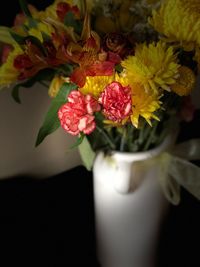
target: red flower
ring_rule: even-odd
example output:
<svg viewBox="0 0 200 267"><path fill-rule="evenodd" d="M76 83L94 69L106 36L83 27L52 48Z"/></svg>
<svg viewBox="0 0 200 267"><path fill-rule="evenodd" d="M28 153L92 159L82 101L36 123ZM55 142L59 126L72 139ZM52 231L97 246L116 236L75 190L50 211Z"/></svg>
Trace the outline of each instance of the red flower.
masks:
<svg viewBox="0 0 200 267"><path fill-rule="evenodd" d="M117 54L115 55L121 58L124 58L128 56L132 50L132 46L130 42L127 37L121 34L117 33L108 33L104 38L103 43L103 47L105 51L109 51L114 53L112 54Z"/></svg>
<svg viewBox="0 0 200 267"><path fill-rule="evenodd" d="M14 60L14 66L15 68L21 70L19 69L24 69L29 68L33 66L33 64L29 56L25 54L21 55L18 55Z"/></svg>
<svg viewBox="0 0 200 267"><path fill-rule="evenodd" d="M90 95L86 95L85 97L85 101L87 113L92 115L94 112L100 111L100 106L96 100L97 99L95 99Z"/></svg>
<svg viewBox="0 0 200 267"><path fill-rule="evenodd" d="M105 61L103 62L99 62L92 64L92 62L90 66L79 67L74 70L70 77L71 82L75 83L76 84L80 87L82 87L85 85L86 77L89 76L110 76L113 74L114 70L114 66L115 66L113 62Z"/></svg>
<svg viewBox="0 0 200 267"><path fill-rule="evenodd" d="M95 128L96 127L95 118L93 115L93 113L100 110L100 107L97 101L89 95L85 96L78 91L74 90L69 94L68 98L68 102L61 107L58 112L58 116L60 120L61 126L62 126L64 130L73 135L77 135L81 132L85 133L86 134L90 134Z"/></svg>
<svg viewBox="0 0 200 267"><path fill-rule="evenodd" d="M57 4L57 8L56 10L57 16L61 19L59 20L64 21L65 17L68 12L72 12L78 19L80 16L80 12L77 6L72 6L67 3L63 2L61 2Z"/></svg>
<svg viewBox="0 0 200 267"><path fill-rule="evenodd" d="M112 82L112 83L108 85L102 93L100 99L99 97L99 102L102 104L103 108L103 112L104 114L108 119L116 122L120 122L131 113L131 90L129 86L124 87L118 82Z"/></svg>

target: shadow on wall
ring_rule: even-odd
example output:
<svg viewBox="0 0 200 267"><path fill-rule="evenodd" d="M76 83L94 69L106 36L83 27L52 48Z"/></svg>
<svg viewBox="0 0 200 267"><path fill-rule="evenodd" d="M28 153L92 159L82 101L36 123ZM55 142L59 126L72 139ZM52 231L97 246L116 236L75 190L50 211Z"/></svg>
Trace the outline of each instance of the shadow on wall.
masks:
<svg viewBox="0 0 200 267"><path fill-rule="evenodd" d="M47 95L47 88L45 88L40 85L35 85L33 88L21 90L21 96L22 104L20 105L14 102L14 101L11 97L11 88L2 90L0 93L0 179L21 175L29 175L37 177L47 177L51 175L57 174L80 164L81 162L77 149L69 150L70 145L74 143L75 139L67 134L61 129L58 130L54 133L46 138L46 140L37 148L34 147L38 131L42 123L51 101ZM0 11L0 25L12 26L16 13L20 12L19 0L13 0L11 1L7 1L4 6ZM28 0L27 2L35 6L39 9L44 9L47 5L51 4L54 0L43 0L42 2L35 0Z"/></svg>
<svg viewBox="0 0 200 267"><path fill-rule="evenodd" d="M48 89L39 84L35 84L32 88L27 89L21 88L21 98L22 104L19 104L14 101L11 96L11 88L2 90L0 93L0 132L1 136L0 141L0 179L11 177L18 175L31 175L37 177L46 177L57 174L81 164L80 156L77 149L68 149L77 140L65 132L61 128L46 138L41 145L35 148L35 143L38 131L42 124L50 103L50 99L47 94L47 90Z"/></svg>

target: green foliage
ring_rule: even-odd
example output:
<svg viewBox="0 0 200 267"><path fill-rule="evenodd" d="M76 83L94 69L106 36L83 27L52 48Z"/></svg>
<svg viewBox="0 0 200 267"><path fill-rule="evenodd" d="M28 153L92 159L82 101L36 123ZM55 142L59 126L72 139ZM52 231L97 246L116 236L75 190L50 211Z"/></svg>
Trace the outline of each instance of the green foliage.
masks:
<svg viewBox="0 0 200 267"><path fill-rule="evenodd" d="M85 137L82 142L79 146L79 149L80 155L82 159L82 161L87 170L89 170L89 172L92 168L95 157L95 153L92 148L89 141L88 140L86 136Z"/></svg>
<svg viewBox="0 0 200 267"><path fill-rule="evenodd" d="M11 36L22 48L23 50L23 45L26 45L27 41L29 41L34 45L38 47L45 57L47 54L47 53L46 49L39 39L33 36L29 35L30 36L25 36L25 37L18 34L12 30L9 31L9 32Z"/></svg>
<svg viewBox="0 0 200 267"><path fill-rule="evenodd" d="M25 44L25 37L22 36L18 34L12 30L9 30L9 32L11 36L14 40L15 42L16 40L16 44L17 42L20 46L21 45Z"/></svg>
<svg viewBox="0 0 200 267"><path fill-rule="evenodd" d="M20 5L21 9L26 16L28 17L32 17L32 16L29 10L26 0L19 0Z"/></svg>
<svg viewBox="0 0 200 267"><path fill-rule="evenodd" d="M122 68L121 64L117 64L115 67L115 70L120 73L121 72L123 71L123 66Z"/></svg>
<svg viewBox="0 0 200 267"><path fill-rule="evenodd" d="M85 136L85 134L84 133L80 133L80 135L77 139L75 143L69 148L71 149L78 147L83 141Z"/></svg>
<svg viewBox="0 0 200 267"><path fill-rule="evenodd" d="M12 92L12 96L17 103L21 103L20 97L19 94L19 89L23 87L28 88L32 86L37 82L40 82L45 80L48 81L52 80L55 74L55 71L52 69L46 69L39 71L37 74L26 81L18 84L14 86Z"/></svg>
<svg viewBox="0 0 200 267"><path fill-rule="evenodd" d="M64 24L67 26L71 26L73 28L76 33L80 34L82 30L82 25L80 21L76 19L73 12L69 11L66 15L64 19Z"/></svg>
<svg viewBox="0 0 200 267"><path fill-rule="evenodd" d="M67 102L66 101L67 97L70 92L71 91L77 89L77 87L75 84L69 83L64 83L56 97L53 99L49 109L45 117L43 124L40 129L38 134L36 142L36 146L37 146L42 143L46 136L52 133L59 128L60 124L57 113L61 105L62 105Z"/></svg>

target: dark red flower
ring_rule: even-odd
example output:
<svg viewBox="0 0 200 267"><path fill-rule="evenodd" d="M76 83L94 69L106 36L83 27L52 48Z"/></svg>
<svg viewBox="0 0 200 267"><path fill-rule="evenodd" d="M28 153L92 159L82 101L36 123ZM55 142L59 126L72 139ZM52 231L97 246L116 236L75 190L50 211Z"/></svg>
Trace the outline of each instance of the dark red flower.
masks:
<svg viewBox="0 0 200 267"><path fill-rule="evenodd" d="M80 16L80 11L77 6L72 6L67 3L63 2L59 2L57 5L57 7L56 11L57 15L60 19L62 21L64 21L64 19L67 13L71 11L75 16L77 18L81 17Z"/></svg>
<svg viewBox="0 0 200 267"><path fill-rule="evenodd" d="M132 46L126 36L123 35L118 33L110 33L105 36L103 44L103 47L105 51L110 51L116 54L122 58L126 57L130 52L132 50Z"/></svg>
<svg viewBox="0 0 200 267"><path fill-rule="evenodd" d="M22 55L18 55L14 60L14 67L19 70L22 69L24 69L29 68L33 66L33 63L28 55L24 54Z"/></svg>

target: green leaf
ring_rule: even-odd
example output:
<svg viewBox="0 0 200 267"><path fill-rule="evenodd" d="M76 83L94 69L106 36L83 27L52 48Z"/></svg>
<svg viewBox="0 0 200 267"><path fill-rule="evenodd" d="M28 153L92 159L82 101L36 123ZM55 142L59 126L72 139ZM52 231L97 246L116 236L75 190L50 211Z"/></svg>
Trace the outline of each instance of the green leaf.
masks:
<svg viewBox="0 0 200 267"><path fill-rule="evenodd" d="M73 12L69 11L65 16L64 20L64 24L67 26L70 26L74 28L76 27L76 20L74 16Z"/></svg>
<svg viewBox="0 0 200 267"><path fill-rule="evenodd" d="M36 28L39 22L39 21L34 18L30 17L28 17L28 28L32 29L30 28Z"/></svg>
<svg viewBox="0 0 200 267"><path fill-rule="evenodd" d="M73 12L69 11L65 16L64 20L64 24L67 26L71 26L75 31L75 32L80 34L81 32L81 25L80 21L76 20L76 19Z"/></svg>
<svg viewBox="0 0 200 267"><path fill-rule="evenodd" d="M59 66L55 68L56 72L57 75L61 75L62 76L68 77L72 74L73 70L73 66L70 64L62 64L64 65L59 65Z"/></svg>
<svg viewBox="0 0 200 267"><path fill-rule="evenodd" d="M64 83L56 97L53 99L49 109L46 115L42 126L39 131L36 142L36 146L38 146L44 140L46 136L52 133L59 128L60 124L57 113L61 105L62 105L67 102L66 101L67 97L70 92L71 91L77 89L77 85L70 83Z"/></svg>
<svg viewBox="0 0 200 267"><path fill-rule="evenodd" d="M41 51L44 55L45 57L47 54L47 52L44 46L39 39L33 36L28 36L24 38L24 42L26 42L26 40L32 41L31 42L31 43L37 46Z"/></svg>
<svg viewBox="0 0 200 267"><path fill-rule="evenodd" d="M69 148L71 149L78 147L81 143L82 143L85 136L84 133L81 133L79 138L77 138L76 142Z"/></svg>
<svg viewBox="0 0 200 267"><path fill-rule="evenodd" d="M19 45L23 45L26 44L27 39L29 41L40 49L44 56L48 55L47 54L47 51L39 39L35 37L30 35L25 37L18 34L12 30L9 31L11 36Z"/></svg>
<svg viewBox="0 0 200 267"><path fill-rule="evenodd" d="M85 137L82 142L79 146L78 148L79 148L80 155L82 159L82 161L87 170L90 171L92 168L96 153L95 155L95 153L92 149L92 148L87 138L88 137Z"/></svg>
<svg viewBox="0 0 200 267"><path fill-rule="evenodd" d="M35 81L34 81L30 79L30 80L27 81L23 83L18 84L15 86L14 87L12 91L12 96L17 103L21 103L21 101L19 95L19 91L20 87L24 87L28 88L34 85Z"/></svg>
<svg viewBox="0 0 200 267"><path fill-rule="evenodd" d="M13 87L12 94L12 96L17 103L21 103L20 97L19 94L19 89L22 87L28 88L32 86L37 82L44 81L44 80L48 80L48 81L52 80L55 74L55 71L52 69L46 69L39 71L35 76L26 81L22 83L20 83Z"/></svg>
<svg viewBox="0 0 200 267"><path fill-rule="evenodd" d="M121 73L123 70L123 66L122 68L121 64L117 64L115 67L115 69L116 71Z"/></svg>
<svg viewBox="0 0 200 267"><path fill-rule="evenodd" d="M25 37L18 34L12 30L9 30L9 32L11 36L19 45L23 45L25 42Z"/></svg>
<svg viewBox="0 0 200 267"><path fill-rule="evenodd" d="M31 13L30 12L26 1L24 0L19 0L20 5L21 9L26 16L28 17L32 17Z"/></svg>

